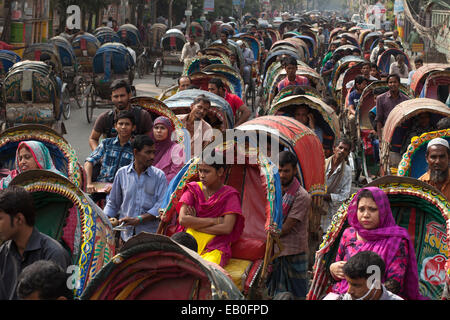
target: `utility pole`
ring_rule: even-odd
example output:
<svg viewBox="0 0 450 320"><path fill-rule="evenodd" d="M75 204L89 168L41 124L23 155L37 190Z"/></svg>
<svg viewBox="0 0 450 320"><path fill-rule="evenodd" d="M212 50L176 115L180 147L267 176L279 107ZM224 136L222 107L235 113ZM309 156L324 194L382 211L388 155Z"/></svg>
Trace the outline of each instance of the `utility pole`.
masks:
<svg viewBox="0 0 450 320"><path fill-rule="evenodd" d="M187 4L185 13L186 19L186 30L189 30L190 28L190 21L192 14L192 7L191 0L187 0Z"/></svg>

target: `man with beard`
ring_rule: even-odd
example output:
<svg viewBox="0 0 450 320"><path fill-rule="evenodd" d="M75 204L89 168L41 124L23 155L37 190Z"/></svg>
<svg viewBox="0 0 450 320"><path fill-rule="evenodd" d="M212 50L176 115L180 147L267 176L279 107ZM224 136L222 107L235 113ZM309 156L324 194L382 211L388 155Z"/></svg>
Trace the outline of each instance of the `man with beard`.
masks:
<svg viewBox="0 0 450 320"><path fill-rule="evenodd" d="M307 191L301 186L299 181L296 176L297 170L297 159L295 155L289 151L284 151L279 154L279 173L282 186L282 194L283 224L280 239L282 246L282 252L277 247L276 252L280 255L273 261L273 271L268 280L268 286L269 294L276 299L288 292L293 295L295 299L303 299L306 297L308 280L307 278L308 258L308 216L311 204L311 198Z"/></svg>
<svg viewBox="0 0 450 320"><path fill-rule="evenodd" d="M428 165L428 171L418 179L433 186L442 192L445 197L450 200L450 173L449 164L450 150L448 141L442 138L435 138L428 143L426 155L426 161Z"/></svg>
<svg viewBox="0 0 450 320"><path fill-rule="evenodd" d="M137 135L132 143L134 161L130 164L119 169L114 179L113 185L104 210L105 213L110 219L111 224L115 227L120 224L124 224L121 228L121 239L126 242L131 237L138 234L143 231L146 232L155 233L159 224L159 211L168 186L166 177L162 170L152 166L155 154L155 146L153 140L149 137L145 135ZM115 218L119 215L119 219Z"/></svg>
<svg viewBox="0 0 450 320"><path fill-rule="evenodd" d="M351 168L347 163L347 159L352 147L352 144L350 140L346 138L341 138L335 141L334 154L326 160L325 165L326 174L327 192L324 196L324 215L322 216L321 223L322 231L326 232L331 222L332 216L336 213L343 201L349 197L351 192L352 172Z"/></svg>
<svg viewBox="0 0 450 320"><path fill-rule="evenodd" d="M203 94L195 98L193 102L190 107L191 111L190 113L186 114L177 115L181 122L184 128L189 132L190 136L190 142L191 154L192 156L197 155L201 152L206 145L213 140L213 131L211 125L207 122L204 119L208 112L210 108L211 104L210 100ZM195 154L194 151L198 151Z"/></svg>
<svg viewBox="0 0 450 320"><path fill-rule="evenodd" d="M117 136L117 132L114 127L115 121L120 111L132 111L134 115L136 125L136 129L133 133L133 135L140 134L150 134L153 126L151 114L137 106L132 106L129 102L131 95L131 88L127 81L120 79L114 81L111 85L112 94L111 95L111 100L114 105L114 109L106 111L100 114L95 122L89 138L89 144L93 152L99 144L99 140L102 134L107 138L115 137Z"/></svg>

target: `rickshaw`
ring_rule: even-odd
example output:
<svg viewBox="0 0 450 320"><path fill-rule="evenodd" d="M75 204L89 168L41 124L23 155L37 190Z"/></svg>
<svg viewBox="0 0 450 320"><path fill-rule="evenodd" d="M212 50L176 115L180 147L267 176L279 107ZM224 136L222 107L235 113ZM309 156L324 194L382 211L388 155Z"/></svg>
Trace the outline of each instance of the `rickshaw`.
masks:
<svg viewBox="0 0 450 320"><path fill-rule="evenodd" d="M207 56L202 56L191 58L189 62L184 65L183 75L190 75L196 72L205 71L200 69L200 60L203 59L208 59L211 64L223 64L228 66L232 65L231 64L229 60L225 55L223 58L218 56L210 55L205 55Z"/></svg>
<svg viewBox="0 0 450 320"><path fill-rule="evenodd" d="M36 124L26 124L20 126L9 128L0 133L0 162L4 169L12 170L15 169L15 165L16 151L19 143L23 141L32 140L42 142L49 150L56 169L65 174L72 183L83 191L86 189L86 179L84 169L77 157L75 149L62 136L52 129L47 126Z"/></svg>
<svg viewBox="0 0 450 320"><path fill-rule="evenodd" d="M98 39L101 45L110 42L120 42L120 38L118 34L111 28L109 27L103 26L97 28L93 31L93 35Z"/></svg>
<svg viewBox="0 0 450 320"><path fill-rule="evenodd" d="M332 107L329 106L320 99L309 95L293 95L282 99L272 105L267 114L270 115L284 115L294 118L295 108L300 105L306 105L310 108L315 120L315 125L322 129L323 133L323 142L322 142L324 150L333 150L335 139L339 138L341 134L338 117Z"/></svg>
<svg viewBox="0 0 450 320"><path fill-rule="evenodd" d="M161 39L161 45L163 52L162 57L157 59L154 65L155 79L155 85L158 87L160 83L162 74L165 72L174 74L179 75L183 74L184 62L180 61L181 52L186 41L185 37L181 31L177 29L169 29L164 35Z"/></svg>
<svg viewBox="0 0 450 320"><path fill-rule="evenodd" d="M411 69L411 64L408 55L401 50L395 48L391 48L386 50L381 54L379 55L377 63L378 68L382 73L386 73L389 74L389 71L391 63L391 56L394 56L395 58L399 55L405 56L404 57L404 62L407 66L410 71Z"/></svg>
<svg viewBox="0 0 450 320"><path fill-rule="evenodd" d="M89 284L79 299L84 300L230 300L242 300L243 296L231 279L217 265L208 263L195 252L166 236L142 232L128 240L117 254L106 264Z"/></svg>
<svg viewBox="0 0 450 320"><path fill-rule="evenodd" d="M311 87L315 88L320 95L323 96L325 90L325 86L323 82L322 77L313 69L307 66L301 65L299 64L297 68L296 74L308 78ZM266 108L268 109L272 103L273 99L278 93L278 83L286 77L286 72L284 68L279 68L279 69L274 70L273 82L267 84L271 85L267 87L267 91L268 97L266 101Z"/></svg>
<svg viewBox="0 0 450 320"><path fill-rule="evenodd" d="M66 133L65 127L61 117L62 112L60 102L61 98L56 78L50 67L45 62L24 60L13 65L7 73L3 83L2 92L4 99L4 108L1 115L2 125L2 131L7 128L17 125L31 123L44 124L51 127L61 135Z"/></svg>
<svg viewBox="0 0 450 320"><path fill-rule="evenodd" d="M312 197L312 209L309 214L309 235L308 239L310 252L314 252L318 248L320 236L319 231L321 216L320 209L323 205L323 196L326 190L325 181L325 158L322 145L320 141L313 131L296 120L290 117L267 115L250 120L240 125L236 129L242 131L247 135L251 136L252 132L257 134L259 138L259 146L262 147L261 141L264 141L264 137L268 136L270 142L271 154L274 155L273 162L277 163L278 152L273 150L277 145L284 149L296 154L298 162L297 168L297 176L302 186ZM310 254L309 269L312 267L314 257Z"/></svg>
<svg viewBox="0 0 450 320"><path fill-rule="evenodd" d="M359 47L359 43L357 38L353 33L345 32L347 33L342 33L337 36L338 39L342 39L340 38L344 37L348 40L347 41L351 42L352 45L357 47L358 49Z"/></svg>
<svg viewBox="0 0 450 320"><path fill-rule="evenodd" d="M214 128L223 131L234 127L234 116L231 107L227 101L221 97L207 91L196 89L187 89L179 92L163 101L176 115L190 113L190 107L196 97L200 95L205 95L211 101L211 106L204 120L210 124Z"/></svg>
<svg viewBox="0 0 450 320"><path fill-rule="evenodd" d="M221 64L213 64L203 68L202 72L211 73L224 75L226 78L232 85L234 89L234 94L238 95L242 100L244 96L244 81L240 73L233 68L227 65Z"/></svg>
<svg viewBox="0 0 450 320"><path fill-rule="evenodd" d="M219 26L224 22L217 20L211 24L210 33L210 37L212 41L216 41L216 40L220 39L220 33Z"/></svg>
<svg viewBox="0 0 450 320"><path fill-rule="evenodd" d="M373 145L371 136L376 128L374 128L370 120L369 114L376 105L374 90L378 88L382 88L389 91L389 89L386 81L374 81L365 88L362 93L357 108L356 126L357 128L357 141L359 142L356 146L356 158L361 159L361 168L357 168L364 174L366 181L371 182L372 180L371 176L378 176L380 167L379 163L375 161L374 154L376 146ZM407 86L400 84L399 90L411 99L415 99L412 91ZM342 117L342 123L344 128L344 132L348 129L347 118Z"/></svg>
<svg viewBox="0 0 450 320"><path fill-rule="evenodd" d="M73 292L75 299L79 298L88 284L101 269L105 265L111 260L115 253L113 231L109 220L99 207L82 191L68 179L56 173L44 170L29 170L18 175L11 181L10 185L24 187L33 197L34 205L36 209L36 228L41 232L60 242L69 252L72 263L76 268L72 273L73 282L68 284ZM63 227L69 223L73 225L74 231L70 237L63 232Z"/></svg>
<svg viewBox="0 0 450 320"><path fill-rule="evenodd" d="M371 46L374 41L382 36L381 32L375 31L377 32L371 32L365 35L365 36L362 43L361 48L363 52L364 57L366 60L370 60L371 51L370 50Z"/></svg>
<svg viewBox="0 0 450 320"><path fill-rule="evenodd" d="M60 98L62 116L63 115L66 120L70 117L70 93L68 89L68 84L64 82L64 71L61 57L59 53L57 45L53 42L48 43L35 43L26 47L22 55L22 60L39 61L44 61L50 65L51 63L51 68L50 72L54 73L56 81L58 94ZM73 74L75 71L75 61L72 61L72 64L69 68ZM64 40L61 36L59 44L66 40ZM60 83L56 78L57 76L61 81Z"/></svg>
<svg viewBox="0 0 450 320"><path fill-rule="evenodd" d="M167 29L167 25L160 23L155 23L150 27L150 31L146 38L147 39L145 43L146 47L148 47L149 53L148 57L150 69L152 70L157 58L161 58L162 56L163 50L161 46L161 39L165 33Z"/></svg>
<svg viewBox="0 0 450 320"><path fill-rule="evenodd" d="M243 67L244 61L242 50L238 44L234 41L230 39L228 39L228 46L223 44L222 44L221 40L218 40L210 44L207 49L215 49L221 51L229 56L232 54L236 54L237 56L237 65L240 70L242 65ZM230 48L231 45L234 49L234 50Z"/></svg>
<svg viewBox="0 0 450 320"><path fill-rule="evenodd" d="M433 63L429 63L421 67L415 71L412 77L412 78L410 86L413 91L415 95L415 97L422 97L420 96L424 87L424 85L430 73L438 71L443 71L449 69L450 69L450 64Z"/></svg>
<svg viewBox="0 0 450 320"><path fill-rule="evenodd" d="M298 86L288 86L284 88L273 98L272 103L272 105L289 96L296 95L298 94L297 91ZM321 96L318 91L314 87L308 86L302 86L301 88L305 93L303 94L315 97L320 99L322 97Z"/></svg>
<svg viewBox="0 0 450 320"><path fill-rule="evenodd" d="M409 176L417 179L421 177L428 169L428 165L426 162L426 149L429 141L436 138L442 138L450 142L450 129L444 129L435 131L423 133L422 135L413 138L406 151L403 155L398 167L397 174L399 176Z"/></svg>
<svg viewBox="0 0 450 320"><path fill-rule="evenodd" d="M417 98L402 102L393 109L386 120L382 135L383 139L380 144L380 160L382 172L382 175L391 174L397 174L397 167L390 167L389 160L390 156L390 152L400 153L402 145L406 142L409 146L410 141L405 141L405 137L412 124L414 117L421 113L425 113L426 112L430 114L430 120L432 124L436 124L441 118L450 116L450 108L443 103L437 100L426 98Z"/></svg>
<svg viewBox="0 0 450 320"><path fill-rule="evenodd" d="M301 61L307 62L310 58L308 44L301 39L296 37L291 37L293 38L288 38L281 40L278 41L273 44L269 51L269 55L275 52L281 50L291 50L299 56ZM269 56L266 58L266 62L269 58Z"/></svg>
<svg viewBox="0 0 450 320"><path fill-rule="evenodd" d="M63 99L67 100L73 97L79 108L83 107L82 106L81 101L76 88L80 86L79 82L82 78L78 73L79 66L71 43L63 37L57 36L50 39L49 42L54 44L58 50L59 56L62 66L61 79L64 83L62 89ZM63 114L66 120L70 117L70 102ZM69 97L64 97L65 95L69 95Z"/></svg>
<svg viewBox="0 0 450 320"><path fill-rule="evenodd" d="M195 36L195 42L200 43L198 44L202 47L204 43L205 37L203 26L198 22L194 21L190 23L190 29L186 30L186 33L187 35L192 34Z"/></svg>
<svg viewBox="0 0 450 320"><path fill-rule="evenodd" d="M129 24L125 24L120 26L116 34L120 37L120 42L121 42L135 51L136 57L136 67L139 79L142 79L147 72L149 68L148 62L149 60L149 53L148 49L144 46L143 41L145 39L141 39L140 33L136 26Z"/></svg>
<svg viewBox="0 0 450 320"><path fill-rule="evenodd" d="M13 51L5 50L0 50L0 76L1 82L2 82L10 68L16 63L21 61L22 60L20 56Z"/></svg>
<svg viewBox="0 0 450 320"><path fill-rule="evenodd" d="M230 275L234 283L245 296L251 299L257 296L260 284L264 284L268 266L273 256L274 239L278 238L282 224L281 199L281 185L279 175L276 168L269 158L264 155L260 150L251 143L238 142L234 139L224 140L220 139L205 147L215 149L215 152L234 159L233 164L228 165L226 177L224 183L233 187L241 193L242 212L245 218L245 226L240 239L232 244L232 257L224 268ZM198 165L201 159L195 156L186 164L172 181L165 197L160 215L161 221L157 233L163 235L170 236L174 233L175 221L177 214L175 209L182 194L184 186L191 181L198 181ZM238 164L238 159L244 159L243 164Z"/></svg>
<svg viewBox="0 0 450 320"><path fill-rule="evenodd" d="M85 94L85 99L86 113L88 124L92 121L94 108L110 108L111 104L110 100L111 96L111 91L110 86L113 81L119 79L124 79L131 85L133 84L135 67L133 59L131 55L124 45L120 43L106 43L101 46L95 55L93 61L93 79L86 89Z"/></svg>
<svg viewBox="0 0 450 320"><path fill-rule="evenodd" d="M341 99L338 99L336 90L337 86L337 83L340 76L342 74L348 69L350 64L357 64L365 62L364 58L357 56L344 56L344 57L338 60L335 65L333 71L331 75L331 86L333 94L334 97L337 102Z"/></svg>
<svg viewBox="0 0 450 320"><path fill-rule="evenodd" d="M300 26L301 22L299 21L283 21L280 25L278 30L279 30L280 35L283 36L284 33L290 31L295 30Z"/></svg>
<svg viewBox="0 0 450 320"><path fill-rule="evenodd" d="M97 38L93 35L85 32L85 33L77 35L72 41L72 45L79 67L78 71L80 76L81 76L81 80L77 89L77 95L84 95L86 89L88 84L92 82L93 66L93 59L98 49L100 48L101 44Z"/></svg>
<svg viewBox="0 0 450 320"><path fill-rule="evenodd" d="M352 88L347 88L347 85L350 81L355 80L356 76L361 75L361 71L363 63L358 63L348 68L340 74L337 80L335 90L338 100L337 102L339 106L346 106L348 95L351 92ZM369 83L373 81L368 80Z"/></svg>
<svg viewBox="0 0 450 320"><path fill-rule="evenodd" d="M449 202L438 190L427 184L416 179L406 177L384 176L366 185L381 188L388 196L394 219L398 225L408 230L414 246L416 254L420 294L430 299L442 299L444 284L450 284L448 275L449 271L447 240L450 234L446 227L446 222L449 218L450 206ZM319 249L316 253L316 258L313 271L314 274L309 292L307 296L307 300L321 300L331 288L332 283L329 268L331 263L335 262L336 255L340 240L344 231L348 227L347 214L348 206L355 194L351 198L344 202L335 215Z"/></svg>
<svg viewBox="0 0 450 320"><path fill-rule="evenodd" d="M447 69L442 71L435 71L429 74L426 80L422 91L420 97L436 99L446 104L447 99L450 95L449 89L450 87L450 68Z"/></svg>
<svg viewBox="0 0 450 320"><path fill-rule="evenodd" d="M281 57L285 55L294 57L297 61L297 63L301 62L305 65L307 65L303 62L304 60L304 56L302 55L298 55L298 50L296 53L295 49L290 48L289 50L277 50L273 52L270 52L266 58L266 59L263 66L262 73L263 78L269 77L268 76L268 69L275 63L280 61Z"/></svg>

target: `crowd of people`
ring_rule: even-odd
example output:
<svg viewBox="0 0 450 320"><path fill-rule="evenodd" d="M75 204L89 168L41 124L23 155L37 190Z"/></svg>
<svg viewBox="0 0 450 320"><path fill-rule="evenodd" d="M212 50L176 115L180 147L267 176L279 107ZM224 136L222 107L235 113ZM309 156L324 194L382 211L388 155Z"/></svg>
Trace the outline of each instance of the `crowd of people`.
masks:
<svg viewBox="0 0 450 320"><path fill-rule="evenodd" d="M190 154L173 140L174 124L168 117L160 116L154 119L147 111L130 103L132 96L130 84L122 79L111 83L112 110L103 111L96 119L89 138L91 153L84 162L88 192L94 201L102 207L112 226L120 235L117 240L118 249L140 232L156 233L160 222L160 209L172 181L191 157L198 156L214 139L212 126L205 120L212 102L206 95L198 95L192 102L189 113L177 116L190 138ZM382 300L423 299L419 291L418 272L414 244L407 230L397 225L393 217L388 197L379 187L364 187L359 190L348 205L348 227L342 234L335 260L328 268L334 284L325 300ZM38 231L35 225L36 213L31 195L21 187L9 186L10 181L24 171L42 169L65 175L56 169L48 149L40 141L22 141L17 147L15 167L0 183L0 299L71 299L71 293L67 289L65 271L70 264L67 252L60 243ZM387 118L395 107L410 98L399 89L402 83L409 84L415 71L423 65L423 59L417 57L414 69L407 65L403 55L399 55L391 62L388 75L381 73L375 62L386 49L385 40L401 42L395 30L391 37L381 37L362 66L360 72L347 86L349 93L345 111L349 129L348 135L334 141L333 149L326 152L325 169L326 192L322 197L320 232L326 233L336 212L351 195L354 185L352 168L347 160L358 142L357 126L358 104L364 90L372 81L385 80L388 88L386 92L376 92L376 107L371 110L372 140L377 153ZM189 239L188 246L209 262L225 267L232 256L232 246L242 235L245 225L240 191L223 183L227 172L227 164L219 162L216 150L198 164L198 181L187 183L177 204L177 216L173 238ZM281 245L274 249L275 258L265 285L265 297L269 299L305 299L310 284L309 257L315 253L309 250L308 233L312 196L302 185L297 172L298 156L291 151L283 150L278 155L278 171L281 184L283 222L279 239ZM351 43L346 37L340 37L340 43L328 43L331 28L338 25L336 21L318 25L319 55L306 62L319 72L327 87L323 100L340 112L331 94L331 76L336 65L344 55L364 56L361 49L336 51L339 47ZM428 143L425 158L429 170L418 179L428 183L450 200L449 142L437 137ZM255 116L244 100L228 91L220 77L209 80L208 91L226 100L231 107L236 128ZM298 60L288 56L281 59L286 75L277 85L278 92L289 86L298 87L297 94L302 94L302 88L313 85L307 77L297 74ZM415 136L438 129L430 122L430 114L420 114L408 133L400 152L390 152L390 166L397 166L404 151ZM322 144L325 135L307 104L297 105L291 117L312 130ZM238 44L241 48L245 63L235 67L247 84L253 80L251 71L255 61L252 51L240 40ZM188 34L188 41L182 49L180 61L185 63L194 57L202 57L201 49L193 34ZM232 51L231 62L238 56L237 48L229 43L229 34L222 30L219 40ZM368 284L368 266L376 266L382 271L377 283ZM189 76L184 74L177 81L179 91L195 88ZM439 128L449 128L449 117L439 122ZM107 22L113 28L117 28L117 22L113 20ZM63 239L67 238L70 228L66 228ZM210 61L200 61L200 69Z"/></svg>

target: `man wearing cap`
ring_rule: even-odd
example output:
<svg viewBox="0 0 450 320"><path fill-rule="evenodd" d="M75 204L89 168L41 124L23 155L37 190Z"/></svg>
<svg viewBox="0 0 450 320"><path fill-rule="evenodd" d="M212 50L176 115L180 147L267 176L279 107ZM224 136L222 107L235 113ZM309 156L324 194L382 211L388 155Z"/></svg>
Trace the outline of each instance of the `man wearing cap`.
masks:
<svg viewBox="0 0 450 320"><path fill-rule="evenodd" d="M428 143L426 155L426 161L428 165L428 171L418 179L433 186L442 192L445 197L450 201L450 175L449 162L450 150L448 141L442 138L435 138Z"/></svg>

